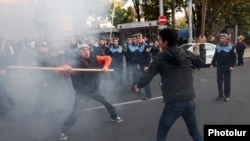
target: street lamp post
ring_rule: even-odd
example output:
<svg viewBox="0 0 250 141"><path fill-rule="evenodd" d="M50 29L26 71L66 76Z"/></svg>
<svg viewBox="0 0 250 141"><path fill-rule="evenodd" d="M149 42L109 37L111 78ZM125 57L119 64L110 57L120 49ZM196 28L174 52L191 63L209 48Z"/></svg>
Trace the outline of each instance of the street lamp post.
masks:
<svg viewBox="0 0 250 141"><path fill-rule="evenodd" d="M163 2L163 0L159 0L159 13L160 15L164 15Z"/></svg>
<svg viewBox="0 0 250 141"><path fill-rule="evenodd" d="M114 5L111 18L111 26L113 26L114 19L115 13L116 4L116 0L114 0ZM114 27L111 27L110 30L110 40L112 36L112 28Z"/></svg>
<svg viewBox="0 0 250 141"><path fill-rule="evenodd" d="M159 15L162 16L164 15L164 11L163 0L159 0ZM158 29L161 29L159 30L166 28L166 25L158 25Z"/></svg>
<svg viewBox="0 0 250 141"><path fill-rule="evenodd" d="M193 39L193 35L192 22L192 0L187 0L189 1L188 5L189 9L189 43L192 43Z"/></svg>

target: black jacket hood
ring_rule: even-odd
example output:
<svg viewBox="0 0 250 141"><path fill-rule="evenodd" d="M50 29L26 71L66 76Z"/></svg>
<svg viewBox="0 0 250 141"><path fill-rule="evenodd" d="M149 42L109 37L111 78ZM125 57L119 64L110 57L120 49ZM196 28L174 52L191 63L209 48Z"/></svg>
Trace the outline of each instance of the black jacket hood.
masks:
<svg viewBox="0 0 250 141"><path fill-rule="evenodd" d="M185 50L181 48L174 47L170 47L168 48L164 51L163 52L163 58L169 62L170 63L177 66L181 65L185 63Z"/></svg>

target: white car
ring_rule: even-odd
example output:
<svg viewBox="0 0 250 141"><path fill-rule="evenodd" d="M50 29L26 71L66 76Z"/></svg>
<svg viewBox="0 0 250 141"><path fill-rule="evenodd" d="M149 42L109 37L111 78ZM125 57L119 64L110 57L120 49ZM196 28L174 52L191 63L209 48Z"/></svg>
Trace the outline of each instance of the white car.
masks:
<svg viewBox="0 0 250 141"><path fill-rule="evenodd" d="M211 43L205 43L206 55L206 63L204 64L208 65L212 63L211 62L213 58L215 51L216 45ZM193 52L193 47L195 43L188 43L186 44L185 44L178 46L178 48L182 48L191 52Z"/></svg>

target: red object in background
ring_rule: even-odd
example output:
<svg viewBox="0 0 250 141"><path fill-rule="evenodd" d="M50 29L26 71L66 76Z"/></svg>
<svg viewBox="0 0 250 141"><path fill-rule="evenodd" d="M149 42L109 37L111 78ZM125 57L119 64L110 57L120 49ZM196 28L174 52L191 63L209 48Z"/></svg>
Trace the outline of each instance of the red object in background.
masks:
<svg viewBox="0 0 250 141"><path fill-rule="evenodd" d="M165 25L167 23L167 19L166 16L162 15L158 17L158 21L160 25Z"/></svg>

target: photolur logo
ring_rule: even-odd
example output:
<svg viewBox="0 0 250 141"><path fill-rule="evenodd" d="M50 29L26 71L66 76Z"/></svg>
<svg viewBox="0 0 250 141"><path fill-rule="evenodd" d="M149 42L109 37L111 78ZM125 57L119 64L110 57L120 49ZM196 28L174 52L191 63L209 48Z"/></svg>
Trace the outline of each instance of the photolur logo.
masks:
<svg viewBox="0 0 250 141"><path fill-rule="evenodd" d="M247 131L243 130L244 131L239 131L236 129L233 131L231 131L227 129L224 131L219 131L216 129L208 129L208 136L246 136Z"/></svg>
<svg viewBox="0 0 250 141"><path fill-rule="evenodd" d="M250 141L250 125L204 125L204 141L208 141L223 140L248 141Z"/></svg>

